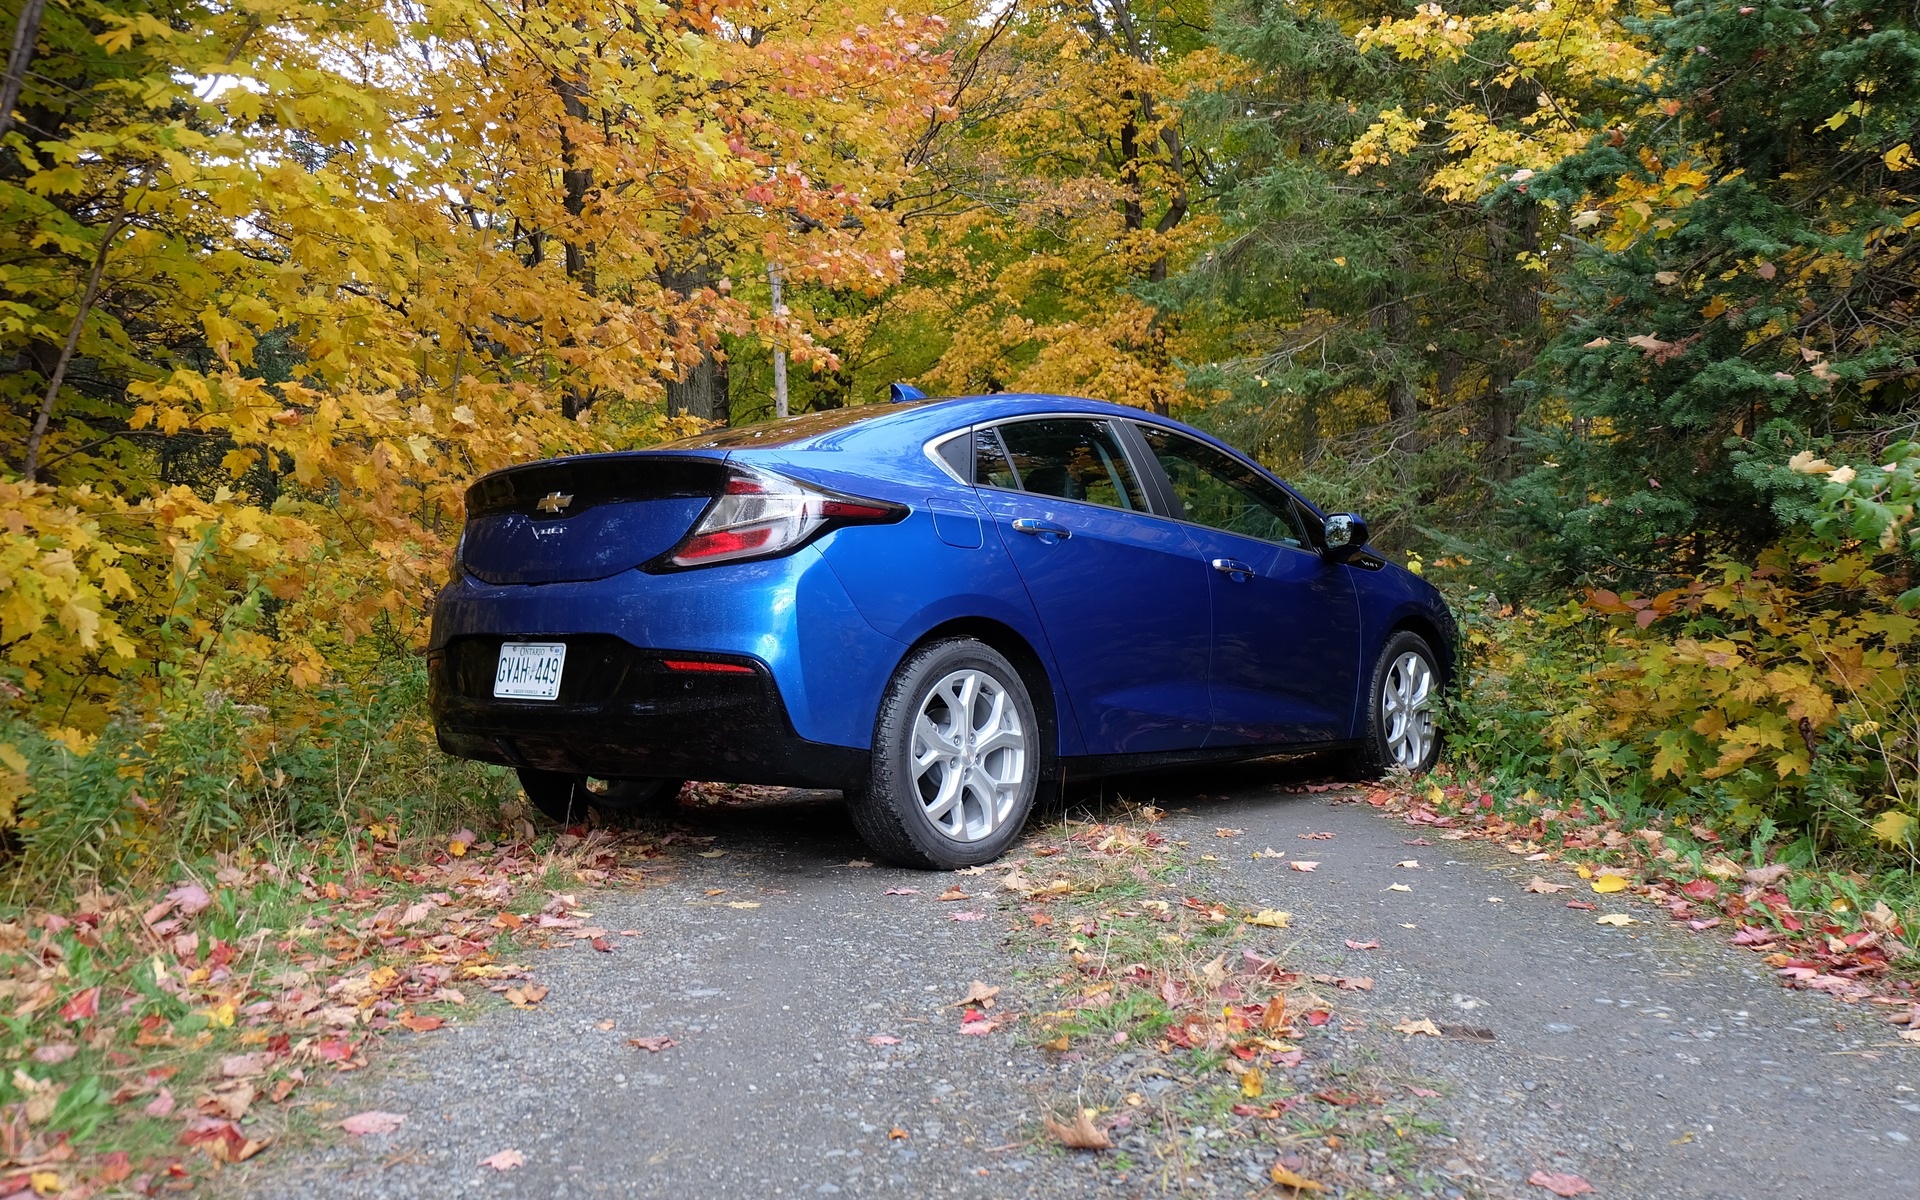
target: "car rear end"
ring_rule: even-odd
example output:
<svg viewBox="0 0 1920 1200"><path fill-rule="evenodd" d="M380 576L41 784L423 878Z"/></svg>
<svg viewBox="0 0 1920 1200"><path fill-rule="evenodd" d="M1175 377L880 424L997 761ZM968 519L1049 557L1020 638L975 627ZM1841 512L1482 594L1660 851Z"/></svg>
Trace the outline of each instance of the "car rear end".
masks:
<svg viewBox="0 0 1920 1200"><path fill-rule="evenodd" d="M523 768L609 778L682 777L839 787L862 777L869 731L859 720L901 649L862 620L814 543L843 529L860 526L877 534L906 514L904 508L810 485L717 451L649 451L559 459L496 471L473 484L453 579L436 600L429 657L431 707L442 749L457 756Z"/></svg>

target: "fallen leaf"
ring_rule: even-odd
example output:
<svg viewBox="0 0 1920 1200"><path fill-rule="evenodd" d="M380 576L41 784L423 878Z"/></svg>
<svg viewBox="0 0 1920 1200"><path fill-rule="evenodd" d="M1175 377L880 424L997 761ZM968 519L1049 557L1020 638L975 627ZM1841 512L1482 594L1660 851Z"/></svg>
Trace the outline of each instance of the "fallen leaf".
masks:
<svg viewBox="0 0 1920 1200"><path fill-rule="evenodd" d="M900 1140L907 1140L911 1137L907 1131L899 1127L895 1127L889 1131L889 1141Z"/></svg>
<svg viewBox="0 0 1920 1200"><path fill-rule="evenodd" d="M96 986L85 989L77 994L59 1009L61 1019L71 1022L76 1022L90 1019L97 1016L100 988Z"/></svg>
<svg viewBox="0 0 1920 1200"><path fill-rule="evenodd" d="M901 887L899 888L890 888L886 890L885 895L915 895L919 894L920 890L916 888L911 888Z"/></svg>
<svg viewBox="0 0 1920 1200"><path fill-rule="evenodd" d="M179 1138L183 1145L198 1146L204 1150L217 1162L235 1163L245 1161L260 1152L271 1142L271 1138L255 1140L247 1138L232 1120L196 1116Z"/></svg>
<svg viewBox="0 0 1920 1200"><path fill-rule="evenodd" d="M548 993L546 986L535 984L528 984L524 986L509 988L504 997L517 1008L527 1008L540 1002Z"/></svg>
<svg viewBox="0 0 1920 1200"><path fill-rule="evenodd" d="M901 1038L888 1035L876 1035L866 1039L868 1044L876 1046L888 1046L900 1044Z"/></svg>
<svg viewBox="0 0 1920 1200"><path fill-rule="evenodd" d="M357 1136L391 1133L400 1127L406 1120L406 1115L380 1111L366 1111L347 1118L339 1123L339 1127L346 1133Z"/></svg>
<svg viewBox="0 0 1920 1200"><path fill-rule="evenodd" d="M146 1115L157 1118L165 1118L173 1112L175 1105L175 1099L169 1088L162 1086L156 1096L143 1109Z"/></svg>
<svg viewBox="0 0 1920 1200"><path fill-rule="evenodd" d="M1404 1020L1393 1027L1394 1031L1401 1032L1410 1036L1423 1035L1438 1037L1442 1036L1441 1031L1430 1019L1421 1018L1417 1020L1411 1019Z"/></svg>
<svg viewBox="0 0 1920 1200"><path fill-rule="evenodd" d="M1409 1094L1418 1098L1438 1098L1442 1095L1440 1092L1420 1087L1409 1087Z"/></svg>
<svg viewBox="0 0 1920 1200"><path fill-rule="evenodd" d="M957 886L951 886L937 897L938 901L945 902L957 901L972 898Z"/></svg>
<svg viewBox="0 0 1920 1200"><path fill-rule="evenodd" d="M975 980L970 983L966 996L946 1007L961 1007L971 1005L976 1005L984 1009L991 1009L1002 989L997 986L988 985L981 981Z"/></svg>
<svg viewBox="0 0 1920 1200"><path fill-rule="evenodd" d="M732 901L725 902L725 906L732 909L743 910L756 909L762 906L761 902L747 901Z"/></svg>
<svg viewBox="0 0 1920 1200"><path fill-rule="evenodd" d="M1561 1197L1572 1197L1580 1194L1596 1192L1595 1188L1581 1177L1569 1174L1551 1174L1536 1169L1528 1178L1527 1183L1542 1187Z"/></svg>
<svg viewBox="0 0 1920 1200"><path fill-rule="evenodd" d="M181 915L191 917L206 909L211 903L211 898L206 889L197 883L190 882L167 892L166 899L176 906Z"/></svg>
<svg viewBox="0 0 1920 1200"><path fill-rule="evenodd" d="M605 937L595 937L590 940L590 944L593 950L603 953L612 953L612 946Z"/></svg>
<svg viewBox="0 0 1920 1200"><path fill-rule="evenodd" d="M1601 894L1611 894L1626 890L1630 885L1629 880L1621 876L1607 873L1596 878L1589 884L1593 892Z"/></svg>
<svg viewBox="0 0 1920 1200"><path fill-rule="evenodd" d="M58 1042L42 1045L35 1050L32 1057L35 1062L50 1065L56 1065L72 1058L78 1051L77 1044L70 1042Z"/></svg>
<svg viewBox="0 0 1920 1200"><path fill-rule="evenodd" d="M1241 1076L1241 1094L1248 1099L1257 1098L1262 1095L1264 1088L1264 1073L1258 1068L1249 1068Z"/></svg>
<svg viewBox="0 0 1920 1200"><path fill-rule="evenodd" d="M875 865L872 861L861 859L855 859L850 861L845 865L849 868L870 868Z"/></svg>
<svg viewBox="0 0 1920 1200"><path fill-rule="evenodd" d="M1063 1034L1057 1038L1041 1043L1043 1048L1052 1051L1064 1053L1070 1048L1069 1035Z"/></svg>
<svg viewBox="0 0 1920 1200"><path fill-rule="evenodd" d="M726 852L724 849L697 852L698 856L703 858L714 859L725 856Z"/></svg>
<svg viewBox="0 0 1920 1200"><path fill-rule="evenodd" d="M415 1032L427 1032L439 1029L444 1025L444 1019L438 1016L409 1014L400 1018L399 1023L406 1028Z"/></svg>
<svg viewBox="0 0 1920 1200"><path fill-rule="evenodd" d="M1276 1184L1293 1189L1296 1193L1304 1191L1311 1192L1323 1192L1327 1189L1323 1184L1303 1177L1281 1164L1277 1163L1270 1168L1270 1179Z"/></svg>
<svg viewBox="0 0 1920 1200"><path fill-rule="evenodd" d="M1370 950L1379 948L1379 943L1376 941L1369 941L1361 942L1348 939L1344 941L1347 948L1354 950Z"/></svg>
<svg viewBox="0 0 1920 1200"><path fill-rule="evenodd" d="M1044 1125L1049 1134L1062 1144L1070 1148L1089 1150L1103 1150L1112 1148L1113 1143L1106 1133L1094 1125L1088 1112L1082 1109L1071 1124L1063 1124L1050 1117L1044 1118Z"/></svg>
<svg viewBox="0 0 1920 1200"><path fill-rule="evenodd" d="M1566 908L1593 911L1597 906L1592 903L1580 900L1571 900L1566 903Z"/></svg>
<svg viewBox="0 0 1920 1200"><path fill-rule="evenodd" d="M1418 869L1420 864L1417 859L1410 859L1397 862L1396 866L1401 868Z"/></svg>
<svg viewBox="0 0 1920 1200"><path fill-rule="evenodd" d="M658 1053L668 1048L678 1045L677 1039L663 1035L650 1036L627 1039L627 1045L646 1050L652 1053Z"/></svg>
<svg viewBox="0 0 1920 1200"><path fill-rule="evenodd" d="M1214 836L1218 838L1229 838L1238 836L1244 833L1244 829L1228 828L1223 827L1215 829Z"/></svg>
<svg viewBox="0 0 1920 1200"><path fill-rule="evenodd" d="M1402 884L1392 884L1387 890L1402 892L1412 892L1413 889L1410 886Z"/></svg>
<svg viewBox="0 0 1920 1200"><path fill-rule="evenodd" d="M950 919L956 921L976 921L984 919L984 913L968 911L950 914Z"/></svg>
<svg viewBox="0 0 1920 1200"><path fill-rule="evenodd" d="M516 1149L505 1149L481 1160L479 1165L503 1172L523 1166L525 1162L524 1156Z"/></svg>
<svg viewBox="0 0 1920 1200"><path fill-rule="evenodd" d="M1624 914L1608 914L1597 918L1596 924L1621 927L1637 923L1633 918Z"/></svg>
<svg viewBox="0 0 1920 1200"><path fill-rule="evenodd" d="M1536 875L1525 886L1523 890L1530 893L1551 894L1570 889L1573 885L1549 882Z"/></svg>
<svg viewBox="0 0 1920 1200"><path fill-rule="evenodd" d="M1770 886L1775 883L1791 869L1787 864L1776 863L1766 866L1750 869L1743 873L1747 882L1763 886Z"/></svg>
<svg viewBox="0 0 1920 1200"><path fill-rule="evenodd" d="M1336 977L1334 981L1335 985L1342 990L1371 990L1374 986L1376 981L1371 977Z"/></svg>
<svg viewBox="0 0 1920 1200"><path fill-rule="evenodd" d="M222 1057L220 1073L224 1078L240 1078L260 1074L270 1069L276 1057L271 1051L258 1051L244 1054Z"/></svg>
<svg viewBox="0 0 1920 1200"><path fill-rule="evenodd" d="M1289 863L1291 870L1302 872L1312 872L1321 864L1317 861L1295 860Z"/></svg>
<svg viewBox="0 0 1920 1200"><path fill-rule="evenodd" d="M1490 896L1486 898L1488 902L1498 904L1506 902L1503 897L1495 896Z"/></svg>
<svg viewBox="0 0 1920 1200"><path fill-rule="evenodd" d="M1290 912L1267 909L1263 909L1247 920L1249 925L1283 929L1290 928Z"/></svg>

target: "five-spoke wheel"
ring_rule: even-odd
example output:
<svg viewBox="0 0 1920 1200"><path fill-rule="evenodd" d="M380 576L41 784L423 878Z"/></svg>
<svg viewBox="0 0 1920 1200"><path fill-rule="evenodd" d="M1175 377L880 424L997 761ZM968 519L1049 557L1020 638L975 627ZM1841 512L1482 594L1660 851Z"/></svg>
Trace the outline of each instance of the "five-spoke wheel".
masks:
<svg viewBox="0 0 1920 1200"><path fill-rule="evenodd" d="M1435 711L1441 679L1433 650L1421 636L1402 629L1389 638L1376 664L1368 694L1368 715L1361 745L1348 754L1344 772L1357 778L1372 779L1396 768L1418 773L1431 769L1438 756L1440 739L1435 724Z"/></svg>
<svg viewBox="0 0 1920 1200"><path fill-rule="evenodd" d="M1003 656L982 642L963 638L934 642L915 650L897 670L883 698L875 728L870 776L865 787L848 792L849 808L862 835L883 855L904 865L952 869L997 859L1017 835L1036 797L1043 753L1034 706L1019 671Z"/></svg>

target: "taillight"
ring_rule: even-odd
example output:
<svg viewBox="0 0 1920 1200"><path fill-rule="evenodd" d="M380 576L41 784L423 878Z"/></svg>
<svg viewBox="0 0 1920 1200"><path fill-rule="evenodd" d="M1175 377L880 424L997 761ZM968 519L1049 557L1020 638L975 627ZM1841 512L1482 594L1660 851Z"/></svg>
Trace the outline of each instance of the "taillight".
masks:
<svg viewBox="0 0 1920 1200"><path fill-rule="evenodd" d="M679 546L649 565L653 569L689 568L787 554L828 529L846 525L889 523L904 518L907 509L894 504L831 493L774 473L730 463L726 487Z"/></svg>

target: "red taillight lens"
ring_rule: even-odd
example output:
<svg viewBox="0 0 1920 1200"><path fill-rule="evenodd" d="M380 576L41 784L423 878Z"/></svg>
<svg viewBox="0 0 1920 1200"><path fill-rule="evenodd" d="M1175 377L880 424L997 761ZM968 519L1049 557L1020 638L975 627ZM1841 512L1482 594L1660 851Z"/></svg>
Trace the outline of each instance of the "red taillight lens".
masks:
<svg viewBox="0 0 1920 1200"><path fill-rule="evenodd" d="M728 674L754 674L754 669L749 666L733 663L703 660L682 660L670 659L664 661L664 665L670 670L678 672Z"/></svg>
<svg viewBox="0 0 1920 1200"><path fill-rule="evenodd" d="M789 552L830 527L850 524L891 522L905 516L906 509L883 502L832 494L781 475L731 463L726 487L679 546L661 559L656 567L685 568L774 556Z"/></svg>

